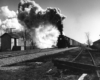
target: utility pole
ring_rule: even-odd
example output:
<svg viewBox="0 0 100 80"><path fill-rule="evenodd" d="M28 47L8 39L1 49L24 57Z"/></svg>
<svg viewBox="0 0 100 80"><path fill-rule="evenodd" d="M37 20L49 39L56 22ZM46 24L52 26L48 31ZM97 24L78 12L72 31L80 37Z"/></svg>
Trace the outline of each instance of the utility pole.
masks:
<svg viewBox="0 0 100 80"><path fill-rule="evenodd" d="M26 50L26 30L25 28L24 35L24 50Z"/></svg>

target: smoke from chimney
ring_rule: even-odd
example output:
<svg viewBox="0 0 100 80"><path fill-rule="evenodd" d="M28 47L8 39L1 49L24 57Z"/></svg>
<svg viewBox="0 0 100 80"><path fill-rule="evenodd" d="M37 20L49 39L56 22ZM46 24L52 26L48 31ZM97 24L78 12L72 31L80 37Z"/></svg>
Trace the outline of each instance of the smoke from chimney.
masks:
<svg viewBox="0 0 100 80"><path fill-rule="evenodd" d="M33 42L37 48L50 48L57 47L57 42L59 35L64 35L62 34L63 32L63 26L62 22L65 18L66 17L61 14L59 9L55 8L48 8L45 10L40 7L37 3L34 2L36 1L26 0L21 0L18 6L18 19L25 23L26 24L26 28L30 30L30 34L33 41Z"/></svg>

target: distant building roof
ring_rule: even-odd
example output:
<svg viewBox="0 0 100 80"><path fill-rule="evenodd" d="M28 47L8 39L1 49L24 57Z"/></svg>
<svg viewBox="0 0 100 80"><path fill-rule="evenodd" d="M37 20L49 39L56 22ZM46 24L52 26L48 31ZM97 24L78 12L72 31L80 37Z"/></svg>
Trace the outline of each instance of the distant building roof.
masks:
<svg viewBox="0 0 100 80"><path fill-rule="evenodd" d="M94 42L92 43L100 43L100 39Z"/></svg>
<svg viewBox="0 0 100 80"><path fill-rule="evenodd" d="M12 38L17 38L17 39L21 37L17 34L11 33L3 33L5 34L1 35L2 38L4 35L8 35Z"/></svg>

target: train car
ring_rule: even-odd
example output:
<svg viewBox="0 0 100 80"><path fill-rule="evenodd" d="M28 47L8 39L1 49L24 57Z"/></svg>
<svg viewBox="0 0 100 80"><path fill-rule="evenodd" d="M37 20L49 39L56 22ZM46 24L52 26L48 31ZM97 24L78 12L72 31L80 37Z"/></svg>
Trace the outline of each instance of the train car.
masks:
<svg viewBox="0 0 100 80"><path fill-rule="evenodd" d="M82 45L81 43L75 40L64 35L60 35L58 39L59 45L58 43L58 47L63 47L61 48L68 47L74 47Z"/></svg>
<svg viewBox="0 0 100 80"><path fill-rule="evenodd" d="M96 49L99 49L100 51L100 39L94 42L93 43L92 47Z"/></svg>
<svg viewBox="0 0 100 80"><path fill-rule="evenodd" d="M70 46L71 47L75 46L79 46L83 44L73 39L66 36L66 40L67 38L68 43Z"/></svg>

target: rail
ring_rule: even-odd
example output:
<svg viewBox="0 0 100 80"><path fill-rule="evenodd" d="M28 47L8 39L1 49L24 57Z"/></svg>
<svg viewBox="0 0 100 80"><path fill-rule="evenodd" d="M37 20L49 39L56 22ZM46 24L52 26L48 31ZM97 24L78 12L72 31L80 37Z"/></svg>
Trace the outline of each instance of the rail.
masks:
<svg viewBox="0 0 100 80"><path fill-rule="evenodd" d="M70 61L66 61L58 60L54 59L56 60L53 60L54 64L57 64L55 65L60 67L58 68L65 68L69 69L70 68L74 70L75 69L80 70L84 70L88 71L89 68L89 72L91 70L96 71L96 72L98 79L99 80L100 80L100 75L98 70L100 70L100 66L97 66L97 65L91 52L85 47L83 48L82 48L78 54L77 54L75 58ZM89 54L91 59L92 59L92 63L93 65L84 64L75 62L76 60L76 59L80 58L81 54L85 53L83 52L87 52L84 54Z"/></svg>
<svg viewBox="0 0 100 80"><path fill-rule="evenodd" d="M72 60L72 62L76 60L82 53L85 49L89 54L92 60L93 65L96 67L98 67L93 57L91 52L86 48L83 48L79 54ZM100 80L100 75L98 70L96 70L96 73L99 79Z"/></svg>
<svg viewBox="0 0 100 80"><path fill-rule="evenodd" d="M97 67L97 65L93 57L91 52L88 50L87 50L89 53L93 62L94 66ZM97 75L99 79L100 80L100 75L98 70L96 70Z"/></svg>

